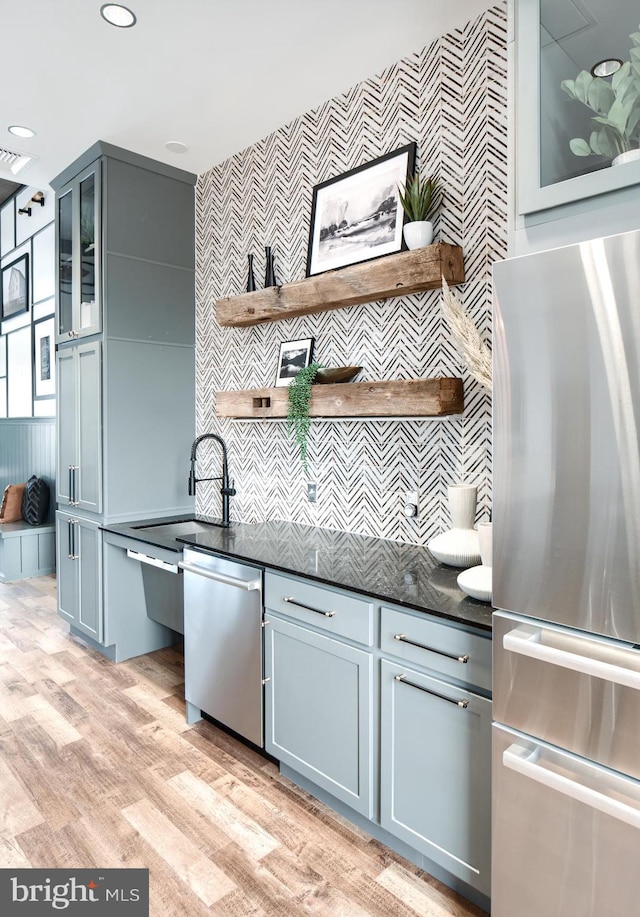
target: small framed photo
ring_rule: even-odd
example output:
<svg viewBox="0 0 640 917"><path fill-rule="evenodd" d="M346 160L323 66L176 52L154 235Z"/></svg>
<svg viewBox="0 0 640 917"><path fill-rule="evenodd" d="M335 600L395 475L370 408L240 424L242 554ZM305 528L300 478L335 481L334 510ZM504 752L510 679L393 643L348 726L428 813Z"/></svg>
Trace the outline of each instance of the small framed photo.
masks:
<svg viewBox="0 0 640 917"><path fill-rule="evenodd" d="M414 170L417 144L413 142L392 152L314 187L307 264L307 276L365 261L401 251L403 244L402 229L404 222L404 213L398 193Z"/></svg>
<svg viewBox="0 0 640 917"><path fill-rule="evenodd" d="M300 370L308 366L311 362L314 342L313 337L299 340L283 342L280 346L277 375L275 386L289 386Z"/></svg>
<svg viewBox="0 0 640 917"><path fill-rule="evenodd" d="M2 319L5 320L15 315L28 311L29 303L29 254L24 254L1 269L2 281Z"/></svg>
<svg viewBox="0 0 640 917"><path fill-rule="evenodd" d="M34 323L34 399L55 397L55 329L54 316Z"/></svg>

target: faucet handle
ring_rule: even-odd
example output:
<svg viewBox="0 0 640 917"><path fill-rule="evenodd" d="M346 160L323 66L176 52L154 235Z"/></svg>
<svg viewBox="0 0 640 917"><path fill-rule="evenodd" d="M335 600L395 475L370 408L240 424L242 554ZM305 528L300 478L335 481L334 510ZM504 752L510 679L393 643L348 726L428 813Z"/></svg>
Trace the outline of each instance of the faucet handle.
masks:
<svg viewBox="0 0 640 917"><path fill-rule="evenodd" d="M235 496L237 492L234 486L234 479L231 479L230 486L221 488L221 494L228 496Z"/></svg>

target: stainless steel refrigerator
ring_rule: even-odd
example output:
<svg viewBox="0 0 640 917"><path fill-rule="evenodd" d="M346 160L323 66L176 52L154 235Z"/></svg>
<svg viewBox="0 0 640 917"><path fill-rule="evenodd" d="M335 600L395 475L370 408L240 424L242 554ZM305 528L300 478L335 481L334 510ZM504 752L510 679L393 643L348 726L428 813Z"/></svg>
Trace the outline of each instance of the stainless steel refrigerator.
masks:
<svg viewBox="0 0 640 917"><path fill-rule="evenodd" d="M501 262L494 266L494 430L493 585L494 621L492 914L496 917L629 917L640 912L640 232L631 232Z"/></svg>

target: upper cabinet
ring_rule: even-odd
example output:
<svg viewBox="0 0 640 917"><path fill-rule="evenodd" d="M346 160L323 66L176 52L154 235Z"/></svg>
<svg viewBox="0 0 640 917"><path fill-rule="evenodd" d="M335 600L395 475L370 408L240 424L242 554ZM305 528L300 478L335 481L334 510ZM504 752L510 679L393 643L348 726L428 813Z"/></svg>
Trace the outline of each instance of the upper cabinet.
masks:
<svg viewBox="0 0 640 917"><path fill-rule="evenodd" d="M100 279L100 241L101 163L97 160L59 190L57 200L57 289L58 299L57 322L57 339L61 342L101 332Z"/></svg>
<svg viewBox="0 0 640 917"><path fill-rule="evenodd" d="M632 0L592 0L579 4L569 0L515 0L515 49L516 75L517 209L521 216L623 188L640 183L640 7Z"/></svg>

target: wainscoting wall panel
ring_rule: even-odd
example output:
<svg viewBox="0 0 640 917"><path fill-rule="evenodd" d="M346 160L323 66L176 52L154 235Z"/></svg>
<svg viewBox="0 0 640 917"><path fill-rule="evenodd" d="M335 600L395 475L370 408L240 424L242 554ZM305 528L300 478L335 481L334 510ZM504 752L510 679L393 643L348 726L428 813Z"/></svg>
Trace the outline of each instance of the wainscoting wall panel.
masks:
<svg viewBox="0 0 640 917"><path fill-rule="evenodd" d="M0 419L0 496L7 484L24 482L33 474L45 479L50 489L50 518L53 519L55 495L55 418L26 418L24 419Z"/></svg>
<svg viewBox="0 0 640 917"><path fill-rule="evenodd" d="M507 207L506 4L500 3L471 22L299 118L199 177L196 196L197 432L215 431L225 438L238 493L232 502L233 517L240 521L284 519L421 544L447 526L446 485L458 481L479 486L479 517L488 514L491 498L491 399L464 368L441 314L441 293L436 291L247 328L220 328L215 319L215 299L245 290L248 253L253 253L259 286L264 272L264 245L274 246L278 282L304 277L313 186L416 139L420 169L437 177L444 193L435 224L435 239L463 246L467 282L456 290L488 344L491 339L491 263L506 255ZM318 483L318 503L306 501L306 479L284 422L218 420L215 415L215 391L273 385L280 341L314 336L316 360L327 366L362 365L359 381L452 375L464 378L466 408L463 416L438 420L313 422L310 434L310 479ZM209 483L199 490L198 511L219 515L218 487ZM420 491L420 516L407 520L402 513L403 491ZM219 459L213 448L199 452L199 475L217 474Z"/></svg>

